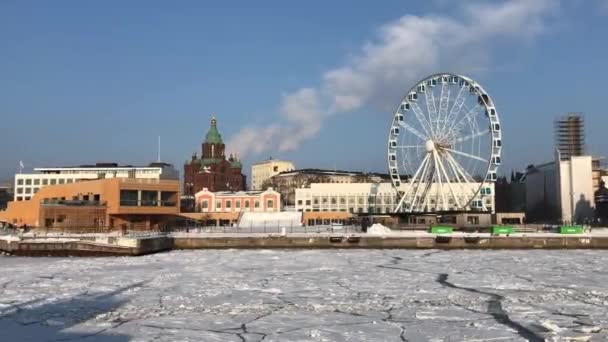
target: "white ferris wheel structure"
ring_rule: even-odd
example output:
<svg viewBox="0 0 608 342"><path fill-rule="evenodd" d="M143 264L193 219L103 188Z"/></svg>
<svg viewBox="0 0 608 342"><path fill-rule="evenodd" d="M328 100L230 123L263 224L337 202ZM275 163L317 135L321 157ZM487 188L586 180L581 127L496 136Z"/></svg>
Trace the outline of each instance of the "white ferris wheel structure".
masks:
<svg viewBox="0 0 608 342"><path fill-rule="evenodd" d="M501 162L502 137L498 113L491 98L479 84L468 77L447 73L433 74L419 82L407 92L393 116L388 137L388 164L392 182L399 195L399 201L394 212L402 213L483 210L485 205L478 197L479 192L487 188L483 186L494 182L497 178L497 169Z"/></svg>

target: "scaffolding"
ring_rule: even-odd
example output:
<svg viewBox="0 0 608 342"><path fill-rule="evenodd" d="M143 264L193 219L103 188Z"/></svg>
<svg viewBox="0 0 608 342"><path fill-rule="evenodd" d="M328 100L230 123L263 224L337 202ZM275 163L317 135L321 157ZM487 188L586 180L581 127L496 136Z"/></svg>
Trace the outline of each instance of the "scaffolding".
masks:
<svg viewBox="0 0 608 342"><path fill-rule="evenodd" d="M585 151L584 119L581 113L569 113L556 119L554 124L555 140L556 149L559 151L560 156L560 160L569 160L571 157L584 155Z"/></svg>

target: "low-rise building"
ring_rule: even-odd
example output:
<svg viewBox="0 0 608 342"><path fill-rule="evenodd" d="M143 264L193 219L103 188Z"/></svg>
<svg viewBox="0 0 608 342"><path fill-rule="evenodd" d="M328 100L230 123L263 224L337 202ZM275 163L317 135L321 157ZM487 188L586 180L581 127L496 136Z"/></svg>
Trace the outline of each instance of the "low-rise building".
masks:
<svg viewBox="0 0 608 342"><path fill-rule="evenodd" d="M14 201L25 201L30 200L43 186L54 185L69 184L84 180L115 178L149 179L164 180L179 180L179 172L170 164L157 162L144 166L119 165L116 163L99 163L92 165L83 165L72 167L56 167L34 168L35 173L27 174L15 174Z"/></svg>
<svg viewBox="0 0 608 342"><path fill-rule="evenodd" d="M398 205L399 201L397 192L391 183L314 183L308 188L299 188L295 190L296 196L295 207L297 211L308 212L337 211L362 214L377 214L394 213ZM468 209L494 213L494 183L485 183L470 204ZM439 184L432 184L428 193L437 195L429 196L428 211L436 211L432 208L439 202L439 192L433 189ZM463 199L455 200L449 193L446 198L450 204L449 210L460 210L455 203L461 203ZM480 183L470 184L471 189L475 190L480 187ZM404 191L407 184L402 184L402 188Z"/></svg>
<svg viewBox="0 0 608 342"><path fill-rule="evenodd" d="M252 190L259 190L263 189L263 184L273 177L281 173L285 172L289 172L295 170L295 166L292 162L270 158L264 161L253 164L251 169L252 185Z"/></svg>
<svg viewBox="0 0 608 342"><path fill-rule="evenodd" d="M0 212L0 221L4 221L17 226L72 229L103 228L108 229L152 229L159 228L179 213L179 181L175 180L141 179L125 178L112 178L106 179L83 181L67 184L43 186L29 201L14 201L9 203L7 210Z"/></svg>
<svg viewBox="0 0 608 342"><path fill-rule="evenodd" d="M264 191L240 191L234 192L226 191L212 192L206 188L195 194L196 202L196 211L204 213L225 212L277 212L281 211L281 195L277 192L270 188Z"/></svg>

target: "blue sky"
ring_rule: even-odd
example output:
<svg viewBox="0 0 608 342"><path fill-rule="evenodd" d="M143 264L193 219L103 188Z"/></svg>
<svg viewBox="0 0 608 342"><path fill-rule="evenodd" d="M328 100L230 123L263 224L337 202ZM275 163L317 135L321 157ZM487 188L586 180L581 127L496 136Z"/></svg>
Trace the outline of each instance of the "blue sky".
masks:
<svg viewBox="0 0 608 342"><path fill-rule="evenodd" d="M65 165L110 161L140 165L156 159L156 136L162 135L162 158L179 166L198 149L214 112L228 149L244 155L245 166L271 155L295 161L297 166L378 171L386 170L386 136L393 109L412 83L428 74L442 70L467 74L480 82L493 98L501 116L504 138L503 173L552 158L552 121L556 116L573 110L585 113L588 149L596 155L607 155L608 114L605 108L608 50L608 2L600 0L430 1L326 1L221 1L105 1L101 2L0 0L0 147L0 179L12 177L21 159L27 167Z"/></svg>

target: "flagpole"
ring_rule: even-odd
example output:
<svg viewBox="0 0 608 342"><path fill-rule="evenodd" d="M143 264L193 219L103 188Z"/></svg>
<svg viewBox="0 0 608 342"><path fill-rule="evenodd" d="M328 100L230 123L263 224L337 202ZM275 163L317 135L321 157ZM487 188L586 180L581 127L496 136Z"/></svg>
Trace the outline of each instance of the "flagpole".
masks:
<svg viewBox="0 0 608 342"><path fill-rule="evenodd" d="M158 147L157 162L161 163L161 156L160 152L161 148L161 137L159 134L158 139Z"/></svg>

